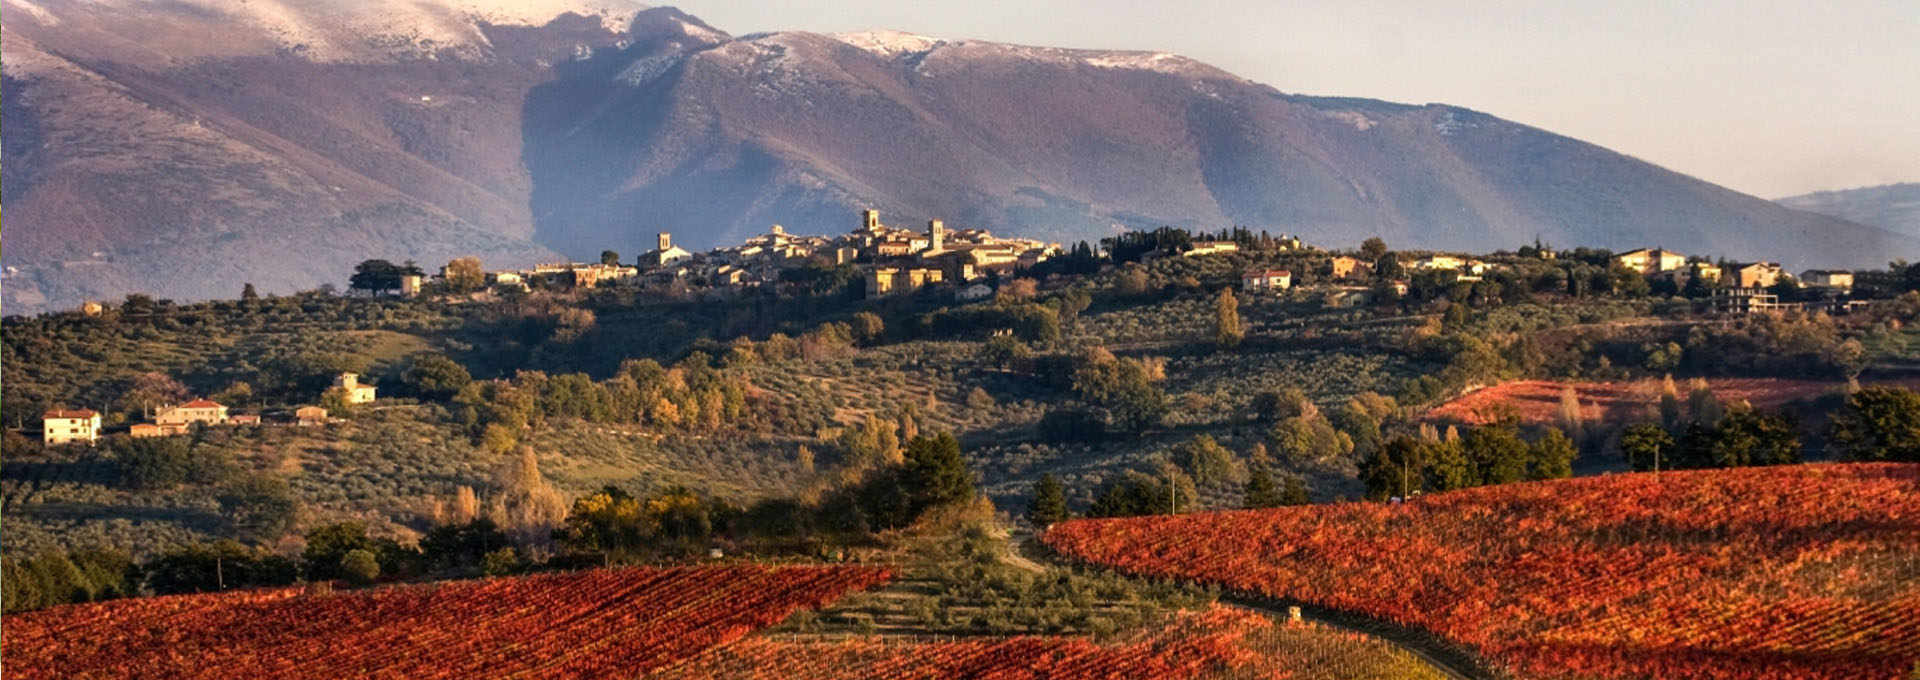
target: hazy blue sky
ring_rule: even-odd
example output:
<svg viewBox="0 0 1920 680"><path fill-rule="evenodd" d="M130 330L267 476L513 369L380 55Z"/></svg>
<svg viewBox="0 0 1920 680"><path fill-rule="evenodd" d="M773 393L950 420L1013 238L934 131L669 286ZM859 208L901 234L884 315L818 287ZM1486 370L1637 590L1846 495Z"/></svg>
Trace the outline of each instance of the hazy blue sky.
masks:
<svg viewBox="0 0 1920 680"><path fill-rule="evenodd" d="M1920 0L1774 2L1767 0L1563 0L1555 2L1432 0L1317 0L1309 2L1201 0L1173 3L1130 0L918 3L895 0L788 1L686 0L674 4L733 34L790 28L826 32L888 28L947 38L966 38L1067 47L1176 51L1287 92L1370 97L1412 103L1444 101L1576 137L1743 191L1771 198L1822 189L1920 180Z"/></svg>

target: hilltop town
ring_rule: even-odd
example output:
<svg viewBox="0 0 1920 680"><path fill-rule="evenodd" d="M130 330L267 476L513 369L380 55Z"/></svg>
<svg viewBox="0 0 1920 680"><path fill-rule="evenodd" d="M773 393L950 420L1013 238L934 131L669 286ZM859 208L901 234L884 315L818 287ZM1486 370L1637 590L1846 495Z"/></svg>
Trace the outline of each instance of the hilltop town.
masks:
<svg viewBox="0 0 1920 680"><path fill-rule="evenodd" d="M930 284L951 283L964 288L990 277L1009 276L1062 253L1061 245L1031 239L998 237L983 229L947 229L941 219L930 220L924 232L884 225L878 210L862 210L859 225L848 233L832 236L788 234L781 225L772 225L768 232L739 243L696 254L674 243L670 232L659 232L655 247L637 256L633 264L623 262L616 251L606 251L599 262L541 264L529 269L475 272L457 260L431 276L405 269L370 286L392 283L393 287L368 290L409 296L474 289L476 284L525 292L537 288L579 289L611 284L669 285L674 284L713 287L762 287L792 280L782 274L805 266L857 268L868 295L876 297L915 290Z"/></svg>
<svg viewBox="0 0 1920 680"><path fill-rule="evenodd" d="M486 270L476 258L458 258L429 275L410 262L364 261L350 278L349 293L362 296L463 301L522 298L527 295L627 289L713 296L755 291L778 296L837 289L870 301L926 291L957 304L1031 297L1050 289L1071 288L1080 276L1119 271L1121 282L1159 260L1222 261L1240 267L1231 282L1244 294L1312 299L1328 309L1418 305L1488 296L1563 292L1576 298L1595 293L1633 297L1663 295L1690 302L1681 310L1708 316L1795 312L1842 314L1858 311L1903 289L1899 271L1863 273L1875 283L1856 292L1854 271L1813 269L1794 276L1772 261L1736 263L1652 247L1617 253L1586 248L1562 251L1537 243L1483 256L1436 252L1389 252L1377 238L1348 251L1322 250L1291 236L1276 236L1235 228L1208 234L1169 228L1122 234L1094 246L1083 242L1071 247L1025 238L996 236L982 229L948 229L941 219L930 220L923 231L888 226L877 210L866 209L849 232L831 236L789 234L779 225L742 243L696 253L674 244L670 233L659 232L655 246L628 262L609 249L597 263L557 262L524 269ZM119 424L133 438L185 435L194 426L262 424L262 413L228 413L228 406L178 390L179 401L144 405L144 420ZM373 401L376 387L345 371L307 403L284 403L267 423L315 425L338 421L328 414ZM41 414L41 440L48 445L97 442L104 430L99 411L62 403ZM89 301L78 313L87 318L107 313L107 306ZM122 313L152 301L133 295Z"/></svg>

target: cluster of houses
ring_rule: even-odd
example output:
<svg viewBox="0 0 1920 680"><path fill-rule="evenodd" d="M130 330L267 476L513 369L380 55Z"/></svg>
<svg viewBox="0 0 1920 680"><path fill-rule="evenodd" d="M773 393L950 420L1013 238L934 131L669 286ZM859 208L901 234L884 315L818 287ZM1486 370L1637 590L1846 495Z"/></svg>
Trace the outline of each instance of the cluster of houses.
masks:
<svg viewBox="0 0 1920 680"><path fill-rule="evenodd" d="M1657 248L1642 248L1616 255L1613 260L1616 265L1651 276L1667 278L1681 285L1696 277L1710 283L1719 283L1726 277L1732 289L1762 289L1772 287L1785 278L1791 278L1778 263L1764 261L1742 264L1724 268L1704 258L1695 258L1671 251ZM1842 270L1806 270L1796 279L1802 286L1845 292L1854 286L1853 272Z"/></svg>
<svg viewBox="0 0 1920 680"><path fill-rule="evenodd" d="M163 437L185 434L195 425L210 427L221 426L260 425L263 421L259 414L233 414L229 407L209 399L199 398L176 405L163 405L154 411L151 422L135 423L129 427L128 435L133 438ZM53 409L43 412L42 439L47 446L77 443L95 444L102 433L102 418L100 413L91 409ZM377 387L360 382L356 373L342 373L333 381L333 387L341 389L342 397L348 404L363 404L375 401ZM295 408L288 424L307 426L325 425L330 422L328 410L314 404Z"/></svg>
<svg viewBox="0 0 1920 680"><path fill-rule="evenodd" d="M1330 303L1339 306L1351 306L1367 302L1373 293L1372 287L1356 284L1370 273L1372 265L1358 258L1345 255L1336 255L1328 259L1326 273L1332 282L1327 288L1331 292ZM1292 270L1263 268L1242 272L1240 289L1244 292L1256 294L1282 292L1293 288L1294 278ZM1387 281L1386 289L1395 295L1406 295L1410 285L1404 280ZM1462 272L1462 279L1477 278L1480 269L1470 269ZM1416 263L1415 267L1446 268L1423 260L1426 264ZM1296 249L1301 247L1297 239L1291 239L1286 248ZM1447 260L1459 260L1448 256L1435 256Z"/></svg>
<svg viewBox="0 0 1920 680"><path fill-rule="evenodd" d="M1704 258L1693 257L1660 248L1640 248L1615 255L1611 260L1616 267L1641 273L1651 279L1664 279L1682 287L1696 278L1714 287L1709 309L1720 313L1740 314L1800 309L1848 312L1866 305L1866 301L1847 299L1854 284L1854 273L1843 270L1808 270L1794 278L1777 263L1764 261L1722 266ZM1363 303L1373 291L1350 283L1366 274L1372 264L1353 257L1342 255L1330 258L1331 292L1341 304ZM1410 271L1454 271L1459 281L1479 281L1490 270L1500 266L1469 257L1444 254L1434 254L1404 263ZM1251 293L1276 292L1290 290L1295 282L1290 270L1261 268L1242 272L1240 290ZM1769 290L1781 281L1792 279L1813 293L1800 302L1783 302ZM1208 244L1183 254L1210 254L1237 251L1230 241L1223 246ZM1386 292L1403 296L1410 290L1407 280L1387 281ZM1544 248L1536 254L1543 259L1554 259L1557 254Z"/></svg>
<svg viewBox="0 0 1920 680"><path fill-rule="evenodd" d="M1031 239L998 237L983 229L948 229L941 219L930 220L924 232L883 225L878 210L862 210L859 224L850 232L834 236L789 234L780 224L739 244L696 253L674 244L671 233L658 233L656 247L638 256L635 265L596 263L547 263L528 270L486 272L489 286L587 288L622 282L661 284L682 281L720 287L768 286L781 280L782 271L812 265L856 265L861 269L868 295L877 297L916 290L931 284L953 283L960 297L983 296L978 283L991 272L1006 274L1044 261L1062 252L1060 245ZM428 282L423 277L413 277L402 284L402 295L417 295ZM445 267L437 278L446 277Z"/></svg>
<svg viewBox="0 0 1920 680"><path fill-rule="evenodd" d="M1816 293L1807 300L1798 302L1783 302L1770 290L1784 279L1793 279L1778 263L1763 261L1722 267L1704 258L1697 258L1658 248L1643 248L1615 255L1615 265L1653 277L1665 278L1681 286L1696 278L1715 286L1710 303L1712 311L1733 314L1746 314L1800 309L1848 312L1867 305L1867 301L1847 299L1854 285L1854 273L1843 270L1806 270L1794 281Z"/></svg>

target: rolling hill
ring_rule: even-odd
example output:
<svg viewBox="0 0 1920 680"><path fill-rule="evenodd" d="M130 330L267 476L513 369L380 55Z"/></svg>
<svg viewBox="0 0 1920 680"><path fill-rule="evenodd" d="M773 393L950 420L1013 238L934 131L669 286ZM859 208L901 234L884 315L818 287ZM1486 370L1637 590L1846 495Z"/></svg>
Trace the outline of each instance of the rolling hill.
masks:
<svg viewBox="0 0 1920 680"><path fill-rule="evenodd" d="M114 0L4 0L4 182L14 228L4 230L7 312L30 312L138 291L185 299L232 295L246 281L276 293L342 280L353 263L372 256L435 264L471 252L493 266L648 247L653 231L671 230L692 248L732 242L779 222L798 232L842 231L856 207L875 206L897 224L939 216L954 224L1063 239L1099 237L1121 227L1239 225L1301 234L1318 243L1347 244L1377 233L1394 245L1484 250L1533 240L1615 247L1657 244L1687 252L1780 259L1795 267L1881 264L1887 253L1920 252L1920 240L1784 207L1575 140L1464 108L1290 94L1172 53L1059 49L880 32L832 35L788 31L735 37L676 10L580 0L422 0L398 9L363 0L302 3Z"/></svg>

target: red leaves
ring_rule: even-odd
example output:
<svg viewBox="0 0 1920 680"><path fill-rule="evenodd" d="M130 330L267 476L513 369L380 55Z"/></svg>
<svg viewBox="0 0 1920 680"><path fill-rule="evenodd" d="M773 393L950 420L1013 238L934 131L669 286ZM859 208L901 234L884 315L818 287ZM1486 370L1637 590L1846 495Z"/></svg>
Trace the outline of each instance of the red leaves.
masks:
<svg viewBox="0 0 1920 680"><path fill-rule="evenodd" d="M1053 527L1046 541L1065 554L1138 573L1202 580L1244 592L1310 601L1425 629L1476 648L1485 656L1529 677L1800 679L1897 678L1920 652L1920 464L1818 465L1602 477L1482 488L1431 496L1400 506L1354 504L1132 519L1075 521Z"/></svg>
<svg viewBox="0 0 1920 680"><path fill-rule="evenodd" d="M940 680L948 678L973 678L997 680L1129 680L1148 678L1171 680L1198 677L1205 671L1229 668L1253 671L1272 661L1241 643L1248 632L1272 626L1271 620L1249 612L1218 607L1205 612L1179 613L1160 628L1111 644L1098 644L1081 637L981 638L936 642L868 636L841 640L788 641L754 637L712 650L686 664L663 670L658 677L682 680L814 680L868 678L895 680Z"/></svg>
<svg viewBox="0 0 1920 680"><path fill-rule="evenodd" d="M860 567L775 567L749 566L614 569L398 587L336 595L306 596L297 588L123 600L53 609L8 617L1 629L8 678L124 677L267 678L476 678L499 677L582 678L633 677L693 656L780 621L795 609L819 606L848 591L869 587L891 576L885 569Z"/></svg>

